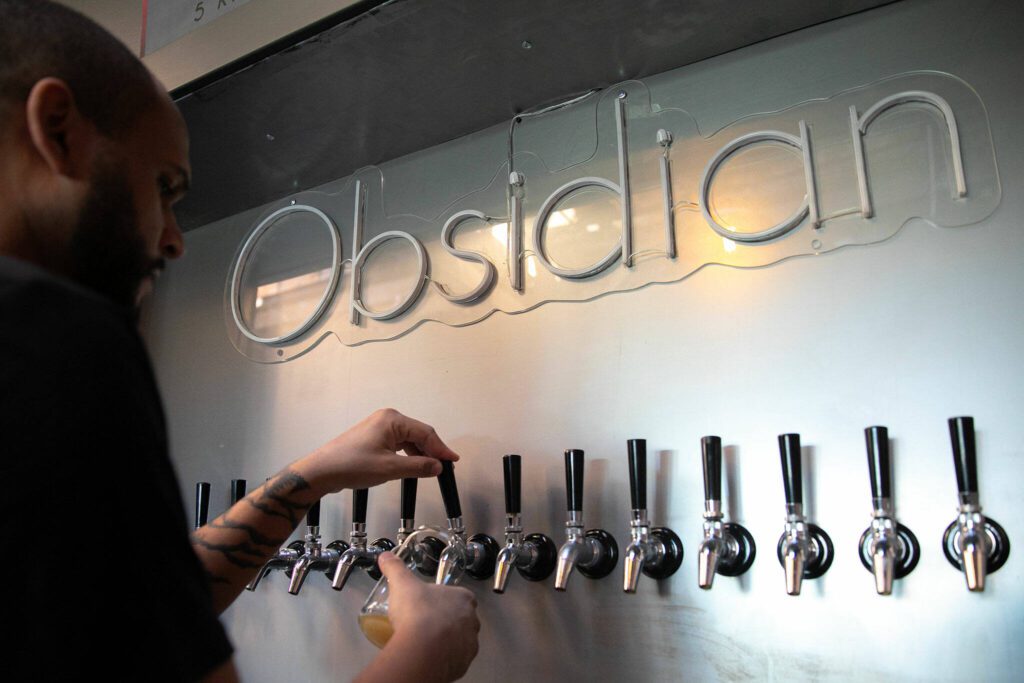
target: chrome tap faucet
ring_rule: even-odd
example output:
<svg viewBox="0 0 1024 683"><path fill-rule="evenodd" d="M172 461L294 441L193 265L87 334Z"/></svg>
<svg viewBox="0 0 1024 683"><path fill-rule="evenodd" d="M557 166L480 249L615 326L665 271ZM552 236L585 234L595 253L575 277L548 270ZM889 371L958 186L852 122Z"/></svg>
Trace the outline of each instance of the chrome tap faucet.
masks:
<svg viewBox="0 0 1024 683"><path fill-rule="evenodd" d="M785 491L787 516L785 530L779 541L777 551L780 564L785 568L786 594L799 596L803 580L818 578L828 570L834 557L834 548L830 538L819 526L807 522L803 513L801 448L799 434L783 434L778 436Z"/></svg>
<svg viewBox="0 0 1024 683"><path fill-rule="evenodd" d="M387 538L379 538L367 545L366 519L368 500L368 488L353 490L352 524L349 545L339 541L335 543L345 546L332 570L332 578L331 585L333 589L339 591L343 589L354 569L363 567L374 580L379 580L381 575L377 567L377 560L380 554L394 548L395 544Z"/></svg>
<svg viewBox="0 0 1024 683"><path fill-rule="evenodd" d="M290 580L288 592L293 595L298 595L310 571L321 571L330 576L338 563L341 551L336 542L331 544L326 548L322 548L319 522L320 512L320 501L316 501L306 514L306 530L302 548L303 552L295 561L290 570Z"/></svg>
<svg viewBox="0 0 1024 683"><path fill-rule="evenodd" d="M994 573L1004 564L1009 555L1010 545L1008 536L1003 528L994 520L983 515L979 496L974 424L973 417L951 417L948 422L952 445L959 496L959 513L957 519L948 526L943 536L943 548L948 561L956 568L964 572L968 590L974 592L983 592L987 574Z"/></svg>
<svg viewBox="0 0 1024 683"><path fill-rule="evenodd" d="M504 593L512 566L526 579L532 581L542 581L548 578L555 568L557 550L551 538L541 533L532 533L524 537L521 522L521 455L512 454L503 456L504 485L506 516L505 538L506 544L498 553L493 588L496 593Z"/></svg>
<svg viewBox="0 0 1024 683"><path fill-rule="evenodd" d="M489 535L480 533L474 535L467 540L461 514L461 506L452 461L442 461L442 471L438 479L447 518L449 541L440 555L434 583L441 585L455 585L465 573L478 580L486 580L494 574L496 561L499 548L496 540Z"/></svg>
<svg viewBox="0 0 1024 683"><path fill-rule="evenodd" d="M723 522L721 486L722 464L722 449L720 436L706 436L701 439L705 501L703 539L698 548L698 584L700 588L707 590L712 588L714 578L716 573L731 577L743 574L751 567L756 555L756 545L750 532L740 524Z"/></svg>
<svg viewBox="0 0 1024 683"><path fill-rule="evenodd" d="M646 441L642 439L628 440L628 460L632 509L630 526L631 540L624 553L624 571L623 590L627 593L635 593L641 572L656 580L666 579L677 571L682 561L684 552L681 539L668 527L651 527L647 515L646 494L647 484Z"/></svg>
<svg viewBox="0 0 1024 683"><path fill-rule="evenodd" d="M258 585L262 580L266 576L272 571L279 570L284 571L290 578L292 574L292 569L297 561L304 553L305 543L297 540L280 549L274 556L263 565L256 575L246 586L246 590L255 591Z"/></svg>
<svg viewBox="0 0 1024 683"><path fill-rule="evenodd" d="M576 449L565 450L565 462L568 520L566 524L566 541L558 551L555 576L555 590L565 591L570 576L576 567L586 578L597 579L605 577L614 570L618 557L618 546L611 534L601 529L585 530L583 516L584 451Z"/></svg>
<svg viewBox="0 0 1024 683"><path fill-rule="evenodd" d="M409 557L408 561L414 564L417 570L423 575L432 577L436 575L439 559L445 547L445 543L437 537L425 534L419 534L407 550ZM418 479L414 478L406 478L401 481L400 514L400 526L398 530L396 540L400 547L415 530L415 514Z"/></svg>
<svg viewBox="0 0 1024 683"><path fill-rule="evenodd" d="M872 525L862 534L859 545L859 552L862 563L874 576L876 592L880 595L891 595L894 580L903 578L915 568L920 556L920 548L916 536L906 527L896 521L892 493L892 471L887 427L873 426L865 429L865 434L872 499Z"/></svg>

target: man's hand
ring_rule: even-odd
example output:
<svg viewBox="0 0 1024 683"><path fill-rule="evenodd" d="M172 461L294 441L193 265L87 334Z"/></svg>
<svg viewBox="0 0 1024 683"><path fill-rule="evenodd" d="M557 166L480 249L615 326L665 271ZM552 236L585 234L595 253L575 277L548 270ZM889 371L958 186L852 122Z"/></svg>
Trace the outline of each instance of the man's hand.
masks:
<svg viewBox="0 0 1024 683"><path fill-rule="evenodd" d="M328 494L347 488L367 488L393 479L436 476L441 471L440 460L458 460L459 456L442 442L432 427L389 409L378 411L320 448L288 466L222 515L193 533L193 546L210 579L216 610L221 612L231 603L260 567L284 543L313 503Z"/></svg>
<svg viewBox="0 0 1024 683"><path fill-rule="evenodd" d="M378 566L389 582L390 593L388 615L395 633L377 657L356 679L358 683L413 681L420 683L446 683L462 677L477 654L480 623L476 615L476 600L471 591L460 587L441 586L425 583L412 574L398 558L389 552L379 555Z"/></svg>
<svg viewBox="0 0 1024 683"><path fill-rule="evenodd" d="M383 409L377 411L347 431L292 465L292 469L298 472L323 495L344 489L368 488L394 479L437 476L441 471L440 460L458 461L459 456L443 443L431 426L405 416L393 409ZM408 455L399 455L397 451L403 451Z"/></svg>

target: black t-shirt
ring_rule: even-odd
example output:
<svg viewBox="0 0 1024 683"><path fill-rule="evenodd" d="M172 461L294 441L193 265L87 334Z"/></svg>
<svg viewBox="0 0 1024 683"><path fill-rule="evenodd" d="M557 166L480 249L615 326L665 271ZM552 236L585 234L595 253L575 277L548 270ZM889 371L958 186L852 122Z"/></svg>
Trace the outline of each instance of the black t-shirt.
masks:
<svg viewBox="0 0 1024 683"><path fill-rule="evenodd" d="M208 581L188 539L188 526L176 478L169 459L163 411L147 353L124 312L100 296L22 262L0 256L0 488L0 521L3 543L2 611L6 634L0 634L0 675L6 680L110 680L181 681L198 679L229 658L233 650L212 606Z"/></svg>

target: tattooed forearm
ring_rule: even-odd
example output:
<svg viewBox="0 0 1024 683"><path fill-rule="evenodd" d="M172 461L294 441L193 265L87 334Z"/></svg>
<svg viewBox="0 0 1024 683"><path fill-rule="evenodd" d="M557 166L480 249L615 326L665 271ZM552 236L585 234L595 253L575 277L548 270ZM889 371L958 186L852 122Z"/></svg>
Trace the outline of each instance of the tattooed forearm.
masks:
<svg viewBox="0 0 1024 683"><path fill-rule="evenodd" d="M293 529L297 526L302 517L314 501L300 503L294 500L295 494L299 492L309 490L310 486L306 480L295 472L286 469L261 488L259 494L246 497L245 501L258 510L269 516L280 517L289 521Z"/></svg>
<svg viewBox="0 0 1024 683"><path fill-rule="evenodd" d="M210 551L221 553L230 563L242 568L258 568L263 565L262 558L267 554L263 550L256 548L245 542L232 545L211 542L199 537L194 537L193 544ZM255 556L258 560L254 562L239 558L239 554Z"/></svg>
<svg viewBox="0 0 1024 683"><path fill-rule="evenodd" d="M307 511L315 502L318 494L316 489L294 469L287 467L217 518L194 532L192 536L192 545L208 576L216 609L220 611L226 608L266 562L270 560L299 524Z"/></svg>
<svg viewBox="0 0 1024 683"><path fill-rule="evenodd" d="M256 528L248 524L238 523L228 519L227 515L223 515L209 524L208 527L216 529L227 529L245 531L252 543L261 546L275 548L281 545L288 537L270 537L260 534Z"/></svg>

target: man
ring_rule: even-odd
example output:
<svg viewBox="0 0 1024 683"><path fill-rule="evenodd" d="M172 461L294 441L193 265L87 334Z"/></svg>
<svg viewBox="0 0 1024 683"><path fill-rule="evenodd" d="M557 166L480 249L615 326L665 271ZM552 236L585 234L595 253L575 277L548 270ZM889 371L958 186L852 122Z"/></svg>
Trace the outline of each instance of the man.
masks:
<svg viewBox="0 0 1024 683"><path fill-rule="evenodd" d="M166 262L183 254L183 239L171 208L189 184L188 137L179 112L139 61L105 31L69 9L39 0L0 0L0 434L3 487L0 516L8 557L3 603L6 626L3 667L8 680L74 680L97 676L119 680L237 680L229 643L217 617L322 496L342 489L368 487L396 478L435 476L440 461L458 459L430 427L391 410L380 411L279 473L189 540L183 506L168 456L163 414L149 361L134 326L136 307ZM391 619L395 635L360 677L360 681L449 680L462 676L477 651L475 602L469 590L423 584L388 553L379 564L392 583Z"/></svg>

